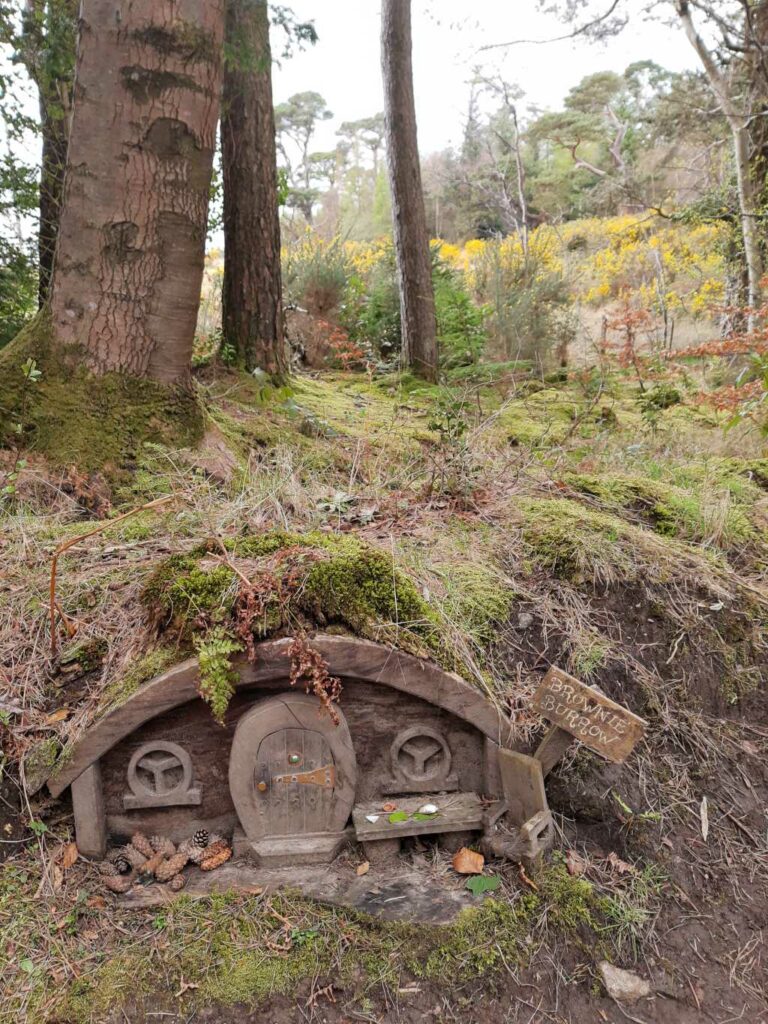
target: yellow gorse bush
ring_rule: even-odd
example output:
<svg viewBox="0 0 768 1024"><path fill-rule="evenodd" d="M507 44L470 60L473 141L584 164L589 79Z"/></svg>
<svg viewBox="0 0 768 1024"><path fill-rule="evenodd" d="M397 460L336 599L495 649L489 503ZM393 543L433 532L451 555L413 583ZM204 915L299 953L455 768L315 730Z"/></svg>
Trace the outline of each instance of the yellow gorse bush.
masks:
<svg viewBox="0 0 768 1024"><path fill-rule="evenodd" d="M596 306L619 300L650 309L664 308L696 317L705 315L724 300L724 261L722 255L726 229L720 225L691 226L667 221L649 214L629 214L608 218L587 218L558 225L544 224L529 233L527 251L518 235L486 240L473 239L461 246L438 239L431 241L442 262L463 275L468 290L479 303L498 300L500 295L555 275L563 277L573 302ZM342 260L349 275L366 282L379 267L392 261L392 239L384 236L369 242L324 239L309 229L283 249L287 267Z"/></svg>

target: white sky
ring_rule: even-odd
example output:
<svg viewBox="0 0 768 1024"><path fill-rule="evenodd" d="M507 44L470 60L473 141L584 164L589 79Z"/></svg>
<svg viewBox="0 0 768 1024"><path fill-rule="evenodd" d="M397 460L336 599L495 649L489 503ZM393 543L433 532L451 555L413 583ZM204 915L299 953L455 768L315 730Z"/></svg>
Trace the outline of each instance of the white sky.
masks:
<svg viewBox="0 0 768 1024"><path fill-rule="evenodd" d="M562 35L569 30L551 16L540 14L533 0L413 0L414 73L420 148L422 156L460 141L469 97L468 81L475 66L481 63L487 72L500 71L507 81L517 84L526 93L522 104L554 109L570 88L588 73L604 70L621 71L635 60L650 59L674 71L697 66L694 52L679 29L643 20L639 12L619 38L599 47L579 39L541 45L519 45L503 50L480 51L483 45L514 39L545 39ZM313 146L316 150L334 148L336 127L343 121L369 116L382 109L379 48L380 0L293 0L293 9L300 20L314 19L319 36L316 46L282 63L274 72L275 102L281 102L294 93L309 89L322 93L335 117L320 125ZM273 39L276 52L282 43L277 33ZM629 6L638 10L642 4L632 0Z"/></svg>

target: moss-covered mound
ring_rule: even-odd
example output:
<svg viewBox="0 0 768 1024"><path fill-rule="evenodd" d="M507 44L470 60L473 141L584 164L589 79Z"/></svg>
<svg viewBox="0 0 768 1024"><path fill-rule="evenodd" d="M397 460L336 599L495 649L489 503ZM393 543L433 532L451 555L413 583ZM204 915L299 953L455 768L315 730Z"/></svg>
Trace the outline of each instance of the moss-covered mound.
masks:
<svg viewBox="0 0 768 1024"><path fill-rule="evenodd" d="M350 536L316 533L301 535L278 530L228 540L222 545L209 543L163 561L149 577L141 597L153 622L157 625L161 646L175 651L196 651L201 665L201 691L219 720L224 714L232 688L230 656L243 651L253 653L255 641L275 636L300 633L317 628L348 631L357 636L395 645L418 656L435 656L454 669L460 658L448 647L434 609L421 597L414 582L395 567L391 557ZM131 687L111 687L111 697L126 697L143 680L135 679ZM152 668L157 666L158 652L153 651Z"/></svg>
<svg viewBox="0 0 768 1024"><path fill-rule="evenodd" d="M50 323L45 313L41 313L0 354L0 445L16 444L20 437L25 448L45 455L53 467L76 465L80 470L115 470L135 463L137 453L145 442L169 444L177 448L193 444L203 434L203 409L193 392L117 373L95 376L85 368L78 350L59 350L52 347ZM26 369L34 359L35 372L32 379Z"/></svg>

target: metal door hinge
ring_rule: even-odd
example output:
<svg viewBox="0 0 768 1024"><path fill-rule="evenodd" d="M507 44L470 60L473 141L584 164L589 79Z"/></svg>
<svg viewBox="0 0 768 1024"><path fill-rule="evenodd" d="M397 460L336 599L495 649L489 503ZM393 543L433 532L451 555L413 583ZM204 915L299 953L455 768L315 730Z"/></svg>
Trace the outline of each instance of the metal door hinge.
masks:
<svg viewBox="0 0 768 1024"><path fill-rule="evenodd" d="M335 784L335 765L329 765L312 770L303 772L279 774L273 776L271 781L274 783L290 783L295 782L299 784L320 786L326 788L334 788Z"/></svg>

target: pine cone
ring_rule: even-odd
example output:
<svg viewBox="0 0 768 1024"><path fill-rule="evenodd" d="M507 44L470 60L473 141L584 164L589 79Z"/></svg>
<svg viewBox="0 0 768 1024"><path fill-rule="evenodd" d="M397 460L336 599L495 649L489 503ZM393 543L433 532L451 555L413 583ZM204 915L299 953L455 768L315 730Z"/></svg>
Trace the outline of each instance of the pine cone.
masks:
<svg viewBox="0 0 768 1024"><path fill-rule="evenodd" d="M186 877L182 874L177 874L169 881L168 888L174 892L179 892L186 886Z"/></svg>
<svg viewBox="0 0 768 1024"><path fill-rule="evenodd" d="M124 854L120 854L114 859L113 864L119 874L122 875L130 874L132 868L130 863Z"/></svg>
<svg viewBox="0 0 768 1024"><path fill-rule="evenodd" d="M193 834L192 841L194 845L203 848L208 847L210 840L210 835L208 830L204 828L198 830Z"/></svg>
<svg viewBox="0 0 768 1024"><path fill-rule="evenodd" d="M131 839L131 844L148 859L152 858L156 852L149 840L142 832L136 832Z"/></svg>
<svg viewBox="0 0 768 1024"><path fill-rule="evenodd" d="M173 842L166 837L162 837L158 835L152 835L149 840L153 850L156 853L162 853L165 857L170 858L174 856L176 852L176 848Z"/></svg>
<svg viewBox="0 0 768 1024"><path fill-rule="evenodd" d="M131 844L128 844L122 848L118 855L123 857L129 864L134 869L140 868L148 858Z"/></svg>
<svg viewBox="0 0 768 1024"><path fill-rule="evenodd" d="M184 853L192 863L199 864L205 859L208 854L205 848L195 845L193 841L189 840L181 844L178 849L179 854Z"/></svg>
<svg viewBox="0 0 768 1024"><path fill-rule="evenodd" d="M216 844L216 852L211 855L209 847L209 855L200 865L201 871L209 871L214 870L230 859L232 855L232 850L224 842Z"/></svg>
<svg viewBox="0 0 768 1024"><path fill-rule="evenodd" d="M105 877L118 877L121 873L116 865L108 860L106 860L99 863L98 870L101 875Z"/></svg>
<svg viewBox="0 0 768 1024"><path fill-rule="evenodd" d="M177 853L159 865L155 873L156 878L160 882L164 882L168 881L182 871L186 865L189 859L186 853Z"/></svg>
<svg viewBox="0 0 768 1024"><path fill-rule="evenodd" d="M132 886L134 881L132 876L107 876L104 880L105 886L111 891L117 894L123 894L128 892Z"/></svg>
<svg viewBox="0 0 768 1024"><path fill-rule="evenodd" d="M139 868L138 875L138 880L143 884L147 884L153 880L156 872L165 859L162 854L153 854L153 857L149 859Z"/></svg>

